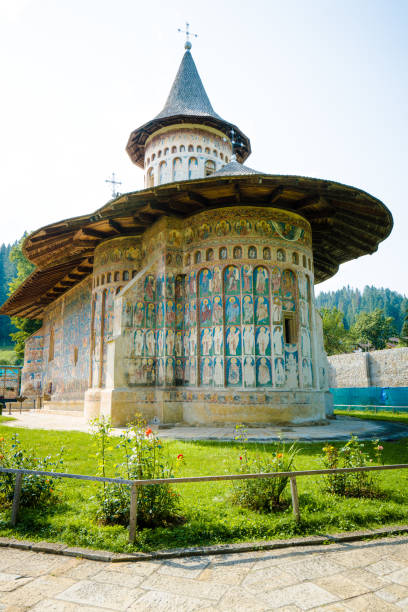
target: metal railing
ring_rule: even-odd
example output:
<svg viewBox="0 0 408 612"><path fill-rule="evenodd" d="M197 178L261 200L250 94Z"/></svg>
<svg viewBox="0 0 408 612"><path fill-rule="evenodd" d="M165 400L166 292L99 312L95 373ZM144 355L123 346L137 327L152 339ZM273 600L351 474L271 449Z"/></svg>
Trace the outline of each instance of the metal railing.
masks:
<svg viewBox="0 0 408 612"><path fill-rule="evenodd" d="M408 413L408 406L388 405L382 405L360 404L334 404L334 410L338 409L343 410L351 411L355 410L360 411L370 411L376 413L378 410L386 412L399 413L401 414Z"/></svg>
<svg viewBox="0 0 408 612"><path fill-rule="evenodd" d="M49 476L55 478L62 478L119 484L130 486L130 502L129 533L129 542L134 544L137 528L137 504L139 487L146 486L169 484L178 484L199 482L228 481L263 478L287 477L290 481L290 486L293 514L296 521L300 520L299 498L296 478L305 476L326 475L359 472L363 472L402 469L408 469L408 464L393 464L386 465L346 468L310 470L284 472L204 476L142 480L137 480L81 475L35 470L31 470L0 467L0 473L7 473L16 474L11 517L11 525L15 526L17 522L23 477L27 475L34 475Z"/></svg>

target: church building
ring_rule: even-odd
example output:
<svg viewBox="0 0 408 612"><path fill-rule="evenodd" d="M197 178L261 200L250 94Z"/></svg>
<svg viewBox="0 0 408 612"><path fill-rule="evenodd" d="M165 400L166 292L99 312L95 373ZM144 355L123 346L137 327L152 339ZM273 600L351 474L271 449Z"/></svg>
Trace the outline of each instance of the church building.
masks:
<svg viewBox="0 0 408 612"><path fill-rule="evenodd" d="M189 41L163 111L131 133L126 149L133 163L144 171L145 189L120 195L90 214L53 223L30 234L24 244L24 254L37 267L1 308L0 313L42 320L42 327L27 340L21 390L25 396L43 396L48 410L81 411L89 418L101 415L111 418L113 426L126 425L137 412L158 423L215 424L233 423L266 424L319 423L332 414L320 314L315 309L314 284L332 277L341 263L375 251L392 230L392 216L382 202L361 190L328 180L260 173L244 165L251 152L250 140L240 129L215 113L198 74Z"/></svg>

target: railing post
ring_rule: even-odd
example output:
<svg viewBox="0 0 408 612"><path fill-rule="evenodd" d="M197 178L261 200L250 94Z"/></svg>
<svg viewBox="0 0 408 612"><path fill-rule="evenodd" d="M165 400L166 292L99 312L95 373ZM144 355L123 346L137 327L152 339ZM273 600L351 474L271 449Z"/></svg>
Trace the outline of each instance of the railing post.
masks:
<svg viewBox="0 0 408 612"><path fill-rule="evenodd" d="M21 492L23 475L21 473L17 473L15 483L13 502L12 507L11 522L11 526L15 526L17 522L19 508Z"/></svg>
<svg viewBox="0 0 408 612"><path fill-rule="evenodd" d="M300 519L299 503L296 479L294 476L291 476L290 479L291 494L292 500L293 513L296 521L299 521Z"/></svg>
<svg viewBox="0 0 408 612"><path fill-rule="evenodd" d="M129 543L133 544L135 540L137 527L137 511L138 491L138 487L134 482L131 486L130 506L129 529Z"/></svg>

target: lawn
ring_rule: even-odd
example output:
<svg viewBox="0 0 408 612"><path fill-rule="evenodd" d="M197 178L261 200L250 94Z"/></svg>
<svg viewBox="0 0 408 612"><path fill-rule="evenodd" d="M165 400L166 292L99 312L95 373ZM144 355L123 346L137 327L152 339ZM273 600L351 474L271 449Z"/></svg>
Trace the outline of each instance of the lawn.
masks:
<svg viewBox="0 0 408 612"><path fill-rule="evenodd" d="M404 423L408 425L408 412L399 412L393 413L389 411L385 411L363 410L359 411L355 410L334 410L335 414L349 417L353 417L363 419L377 420Z"/></svg>
<svg viewBox="0 0 408 612"><path fill-rule="evenodd" d="M11 421L15 421L16 419L13 417L9 417L1 415L0 416L0 425L3 422Z"/></svg>
<svg viewBox="0 0 408 612"><path fill-rule="evenodd" d="M270 514L261 514L232 505L230 499L232 484L227 482L181 484L177 486L181 495L184 523L170 528L144 529L139 532L134 546L127 543L127 530L120 526L101 526L94 521L96 485L88 482L62 480L60 487L62 503L47 511L21 510L19 523L14 530L9 527L10 510L0 510L0 536L10 536L22 539L58 541L71 545L120 551L150 550L155 549L290 537L297 535L331 533L362 528L373 528L385 525L408 523L407 484L408 472L400 470L379 473L379 482L386 495L383 499L348 499L332 496L322 491L320 476L298 478L301 518L299 525L294 521L290 505L282 511ZM9 437L16 430L22 441L41 455L58 453L62 444L65 448L65 472L94 475L96 471L95 449L90 436L84 433L15 429L0 426L0 436ZM176 458L181 452L185 457L178 476L238 473L240 450L236 443L206 441L194 442L165 442L165 447L170 457ZM296 469L319 469L322 444L301 444L295 463ZM407 440L384 443L384 463L408 463ZM250 444L250 453L271 453L272 445ZM119 460L118 449L110 450L111 477L115 475L115 465ZM290 492L286 489L285 496L290 500Z"/></svg>
<svg viewBox="0 0 408 612"><path fill-rule="evenodd" d="M13 346L8 346L6 347L0 347L0 365L14 365L17 359L16 356Z"/></svg>

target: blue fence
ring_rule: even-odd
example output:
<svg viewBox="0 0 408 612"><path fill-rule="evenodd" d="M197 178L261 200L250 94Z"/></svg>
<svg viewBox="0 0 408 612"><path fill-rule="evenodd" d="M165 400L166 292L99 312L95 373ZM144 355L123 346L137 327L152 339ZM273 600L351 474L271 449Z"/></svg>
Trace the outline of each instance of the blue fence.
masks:
<svg viewBox="0 0 408 612"><path fill-rule="evenodd" d="M362 409L362 407L376 407L382 410L408 412L408 387L368 387L364 388L331 388L330 390L334 397L334 407L342 408L347 407L358 409Z"/></svg>

